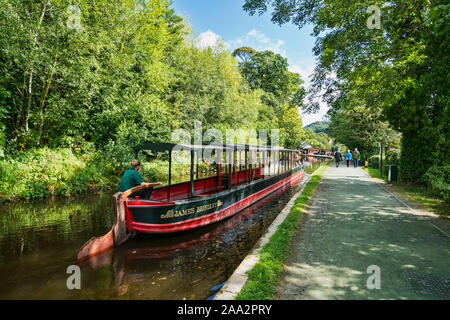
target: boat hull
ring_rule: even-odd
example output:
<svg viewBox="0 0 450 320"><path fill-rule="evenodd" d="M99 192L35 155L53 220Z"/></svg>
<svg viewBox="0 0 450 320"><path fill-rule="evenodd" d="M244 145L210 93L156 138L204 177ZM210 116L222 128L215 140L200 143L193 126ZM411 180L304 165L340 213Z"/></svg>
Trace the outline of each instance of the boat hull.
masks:
<svg viewBox="0 0 450 320"><path fill-rule="evenodd" d="M168 203L151 203L143 201L126 201L125 205L126 215L126 224L129 231L134 231L157 234L177 232L196 228L220 221L232 216L240 211L281 188L288 188L296 184L302 180L304 175L304 169L300 166L283 173L262 179L221 192L203 197L196 197L192 199L172 202Z"/></svg>

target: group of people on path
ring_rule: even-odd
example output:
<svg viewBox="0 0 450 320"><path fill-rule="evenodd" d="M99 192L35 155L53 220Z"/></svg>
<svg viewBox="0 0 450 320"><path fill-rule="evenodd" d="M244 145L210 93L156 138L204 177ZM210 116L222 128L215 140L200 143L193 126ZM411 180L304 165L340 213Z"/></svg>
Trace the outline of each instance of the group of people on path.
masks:
<svg viewBox="0 0 450 320"><path fill-rule="evenodd" d="M345 159L347 162L347 167L350 167L350 164L353 159L354 166L356 169L359 165L360 157L360 153L356 147L355 149L352 153L349 149L345 155ZM340 161L344 160L343 159L343 155L339 148L335 153L334 158L335 156L336 166L337 167L339 167Z"/></svg>

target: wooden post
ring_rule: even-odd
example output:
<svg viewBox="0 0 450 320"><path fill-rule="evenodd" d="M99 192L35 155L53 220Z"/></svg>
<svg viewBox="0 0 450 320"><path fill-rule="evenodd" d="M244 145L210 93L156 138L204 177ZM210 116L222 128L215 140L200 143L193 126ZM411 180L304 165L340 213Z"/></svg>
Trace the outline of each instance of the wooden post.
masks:
<svg viewBox="0 0 450 320"><path fill-rule="evenodd" d="M383 155L383 144L381 141L380 146L380 175L382 178L383 174L383 157L382 159Z"/></svg>

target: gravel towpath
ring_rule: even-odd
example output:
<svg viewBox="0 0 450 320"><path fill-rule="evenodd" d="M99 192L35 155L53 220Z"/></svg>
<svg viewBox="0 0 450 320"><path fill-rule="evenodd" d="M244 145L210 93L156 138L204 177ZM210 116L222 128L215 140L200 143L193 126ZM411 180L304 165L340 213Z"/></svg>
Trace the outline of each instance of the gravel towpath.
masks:
<svg viewBox="0 0 450 320"><path fill-rule="evenodd" d="M363 169L343 166L335 168L333 163L323 177L315 193L310 207L305 214L291 249L291 255L286 264L277 291L279 299L295 300L300 299L450 299L450 222L422 210L416 210L382 183L372 178Z"/></svg>

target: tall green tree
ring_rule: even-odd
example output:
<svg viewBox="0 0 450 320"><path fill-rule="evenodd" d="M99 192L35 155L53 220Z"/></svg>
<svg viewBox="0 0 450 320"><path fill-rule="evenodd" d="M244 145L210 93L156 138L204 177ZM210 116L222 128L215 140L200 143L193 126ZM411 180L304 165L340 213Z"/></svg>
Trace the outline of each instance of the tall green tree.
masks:
<svg viewBox="0 0 450 320"><path fill-rule="evenodd" d="M280 144L290 148L294 148L300 144L304 134L299 109L303 108L303 101L305 90L303 86L303 81L299 74L288 71L288 64L287 59L271 51L255 52L239 65L241 73L247 81L251 89L262 91L261 100L264 106L260 110L258 117L258 129L263 129L269 131L274 128L280 129Z"/></svg>
<svg viewBox="0 0 450 320"><path fill-rule="evenodd" d="M388 149L394 148L396 149L400 148L400 144L401 134L392 129L388 122L380 120L380 114L368 113L365 107L359 107L346 110L333 110L331 114L331 121L328 129L331 135L337 143L343 144L352 149L358 148L363 155L372 155L377 153L381 142Z"/></svg>
<svg viewBox="0 0 450 320"><path fill-rule="evenodd" d="M166 56L183 40L181 18L176 17L165 0L151 0L147 1L123 0L113 2L104 0L94 1L82 0L75 2L62 0L30 1L5 0L0 3L0 62L3 73L0 79L0 106L6 110L2 120L6 128L6 135L12 147L29 148L46 145L56 146L75 141L92 141L100 148L119 138L125 141L136 142L143 139L154 139L169 136L170 129L177 124L172 122L170 109L162 98L172 79L172 68L165 62Z"/></svg>
<svg viewBox="0 0 450 320"><path fill-rule="evenodd" d="M311 97L325 91L324 100L334 108L343 108L356 96L358 104L364 105L368 112L376 112L381 108L385 119L396 129L402 133L401 174L404 181L420 181L426 170L433 165L443 165L448 163L449 139L448 129L449 107L449 40L448 29L450 8L447 2L442 0L395 1L379 0L361 2L314 0L306 1L246 0L243 8L251 14L262 14L272 7L272 22L282 24L290 21L302 28L307 23L314 23L314 35L318 38L313 52L320 58L313 79L313 89ZM317 104L310 103L309 108L313 110L317 108Z"/></svg>
<svg viewBox="0 0 450 320"><path fill-rule="evenodd" d="M167 91L166 99L171 106L171 110L178 120L182 129L193 130L195 121L200 121L204 130L212 128L217 128L225 133L226 129L243 128L254 128L256 123L261 105L260 98L261 90L250 90L249 86L239 72L236 61L225 47L208 48L204 49L196 47L192 41L179 46L171 55L170 64L174 70L174 80Z"/></svg>
<svg viewBox="0 0 450 320"><path fill-rule="evenodd" d="M288 64L287 59L271 51L256 52L246 61L241 64L241 72L247 80L252 89L261 89L266 93L264 96L264 102L281 112L283 103L289 103L290 106L300 108L303 106L304 87L302 87L303 81L298 74L288 71Z"/></svg>
<svg viewBox="0 0 450 320"><path fill-rule="evenodd" d="M258 52L256 50L250 47L242 47L235 49L232 54L233 57L237 59L240 64L247 62L250 58L253 55Z"/></svg>

